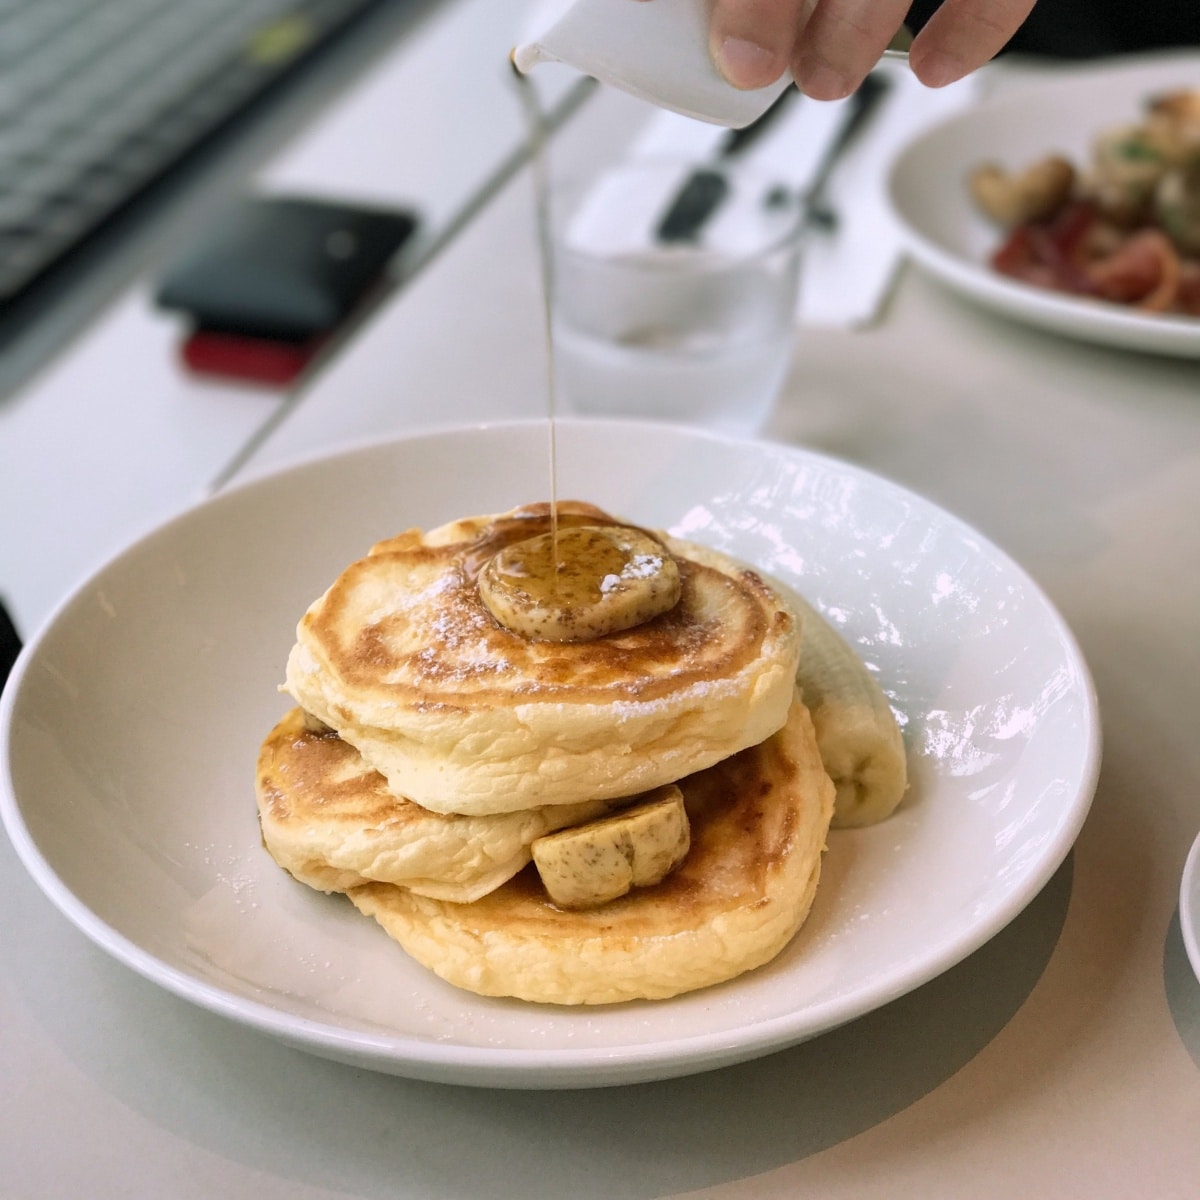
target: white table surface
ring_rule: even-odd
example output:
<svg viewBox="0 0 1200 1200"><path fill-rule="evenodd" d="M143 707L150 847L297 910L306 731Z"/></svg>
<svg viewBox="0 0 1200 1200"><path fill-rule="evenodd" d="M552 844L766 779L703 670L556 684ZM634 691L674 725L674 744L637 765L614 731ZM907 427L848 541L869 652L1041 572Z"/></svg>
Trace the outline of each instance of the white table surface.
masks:
<svg viewBox="0 0 1200 1200"><path fill-rule="evenodd" d="M589 1092L499 1092L417 1083L340 1066L276 1044L164 993L98 951L44 900L0 838L0 1196L15 1199L150 1197L302 1200L491 1197L910 1198L1190 1198L1200 1194L1200 989L1184 958L1176 909L1180 870L1200 823L1200 525L1200 401L1197 366L1066 342L983 314L908 269L878 327L851 333L798 329L795 362L769 434L843 456L916 489L962 516L1013 554L1041 583L1076 632L1098 685L1106 743L1095 805L1073 853L1041 895L996 939L938 980L839 1031L760 1061L684 1080ZM360 437L544 411L544 366L528 180L520 176L497 194L274 423L236 410L247 396L200 395L166 372L127 404L115 394L110 420L135 430L154 391L162 408L128 455L78 456L54 471L22 467L50 508L24 507L21 555L2 539L4 579L29 630L104 549L193 498L236 459L235 479ZM143 292L135 289L0 420L0 455L21 416L29 439L99 354L119 372L122 323L148 320ZM567 126L554 152L564 162L616 152L646 117L639 105L602 92ZM63 551L54 569L32 557L61 539ZM282 177L312 145L266 168ZM0 472L0 493L10 508L15 476Z"/></svg>
<svg viewBox="0 0 1200 1200"><path fill-rule="evenodd" d="M35 628L72 584L134 537L200 496L251 440L299 396L188 375L178 365L181 324L153 305L154 284L165 260L242 191L296 194L410 209L420 216L419 232L396 269L406 277L417 276L491 188L518 162L526 131L506 58L523 13L523 0L442 0L431 17L422 4L414 29L299 134L177 216L175 227L160 232L157 251L146 249L146 274L105 309L27 384L12 395L0 395L0 589L23 631ZM554 66L538 82L549 110L569 104L575 82Z"/></svg>

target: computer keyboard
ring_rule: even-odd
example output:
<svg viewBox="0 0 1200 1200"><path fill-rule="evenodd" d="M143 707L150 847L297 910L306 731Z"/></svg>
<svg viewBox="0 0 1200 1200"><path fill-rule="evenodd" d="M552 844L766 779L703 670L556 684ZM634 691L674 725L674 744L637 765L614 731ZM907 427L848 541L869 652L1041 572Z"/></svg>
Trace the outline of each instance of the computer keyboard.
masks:
<svg viewBox="0 0 1200 1200"><path fill-rule="evenodd" d="M115 214L249 106L375 0L0 0L0 308L21 295L56 263L110 221Z"/></svg>

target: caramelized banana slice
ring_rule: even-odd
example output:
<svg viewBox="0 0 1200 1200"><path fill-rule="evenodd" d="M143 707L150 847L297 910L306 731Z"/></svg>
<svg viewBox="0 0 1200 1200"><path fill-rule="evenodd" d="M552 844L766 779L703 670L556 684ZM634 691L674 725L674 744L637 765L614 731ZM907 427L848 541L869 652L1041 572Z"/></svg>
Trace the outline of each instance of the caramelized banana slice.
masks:
<svg viewBox="0 0 1200 1200"><path fill-rule="evenodd" d="M563 908L585 908L598 906L625 895L631 888L656 885L683 861L690 847L690 829L681 790L674 783L657 789L633 806L618 813L534 839L531 846L534 862L550 898Z"/></svg>
<svg viewBox="0 0 1200 1200"><path fill-rule="evenodd" d="M509 630L532 640L570 642L590 640L639 625L674 607L680 598L681 582L678 567L668 550L648 533L622 526L574 526L558 530L556 563L553 535L548 533L507 546L486 563L477 580L482 601L494 618Z"/></svg>

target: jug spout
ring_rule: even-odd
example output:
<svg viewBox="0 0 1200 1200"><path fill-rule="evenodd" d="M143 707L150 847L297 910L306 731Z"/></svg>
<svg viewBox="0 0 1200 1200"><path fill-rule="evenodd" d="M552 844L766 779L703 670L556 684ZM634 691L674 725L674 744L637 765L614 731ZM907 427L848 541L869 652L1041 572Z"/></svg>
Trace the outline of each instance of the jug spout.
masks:
<svg viewBox="0 0 1200 1200"><path fill-rule="evenodd" d="M544 49L541 45L534 43L522 43L514 48L510 56L512 63L521 74L526 74L535 66L542 62L555 61Z"/></svg>
<svg viewBox="0 0 1200 1200"><path fill-rule="evenodd" d="M735 88L720 75L708 51L709 0L542 0L533 6L527 24L528 31L513 51L512 62L524 74L543 61L557 61L656 105L707 122L734 128L744 127L762 115L791 83L790 75L767 87L748 91Z"/></svg>

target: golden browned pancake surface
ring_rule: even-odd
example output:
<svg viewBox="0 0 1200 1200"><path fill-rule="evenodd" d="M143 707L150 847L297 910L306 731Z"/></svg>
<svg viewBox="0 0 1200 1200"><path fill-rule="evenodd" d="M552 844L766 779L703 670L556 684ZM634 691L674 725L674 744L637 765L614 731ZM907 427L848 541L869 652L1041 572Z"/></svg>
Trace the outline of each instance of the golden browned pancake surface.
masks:
<svg viewBox="0 0 1200 1200"><path fill-rule="evenodd" d="M427 895L462 902L473 901L512 877L530 860L530 842L543 834L611 811L603 800L492 816L466 817L433 813L390 791L383 777L364 763L357 751L331 731L318 732L307 727L302 710L292 708L270 732L261 746L257 764L256 789L264 845L279 864L301 881L321 891L344 891L372 880L401 885Z"/></svg>
<svg viewBox="0 0 1200 1200"><path fill-rule="evenodd" d="M301 620L288 666L286 688L303 707L331 726L402 794L435 811L477 814L632 795L703 768L768 736L786 720L799 650L799 629L790 609L756 573L714 551L663 538L681 566L682 597L674 609L637 627L591 641L558 644L525 639L496 623L479 598L475 580L482 564L502 546L546 531L549 507L534 505L508 514L459 520L425 535L415 529L376 545L367 557L350 565ZM559 506L562 522L594 524L614 521L592 505L565 502Z"/></svg>
<svg viewBox="0 0 1200 1200"><path fill-rule="evenodd" d="M822 768L808 712L797 696L785 727L765 742L681 781L692 829L692 847L682 866L663 882L589 911L565 911L549 902L532 867L472 905L436 901L395 887L374 884L352 889L348 895L360 910L373 917L416 959L453 984L481 994L560 1004L598 1004L641 998L664 998L729 979L771 960L790 941L808 914L814 895L833 804L833 785Z"/></svg>

